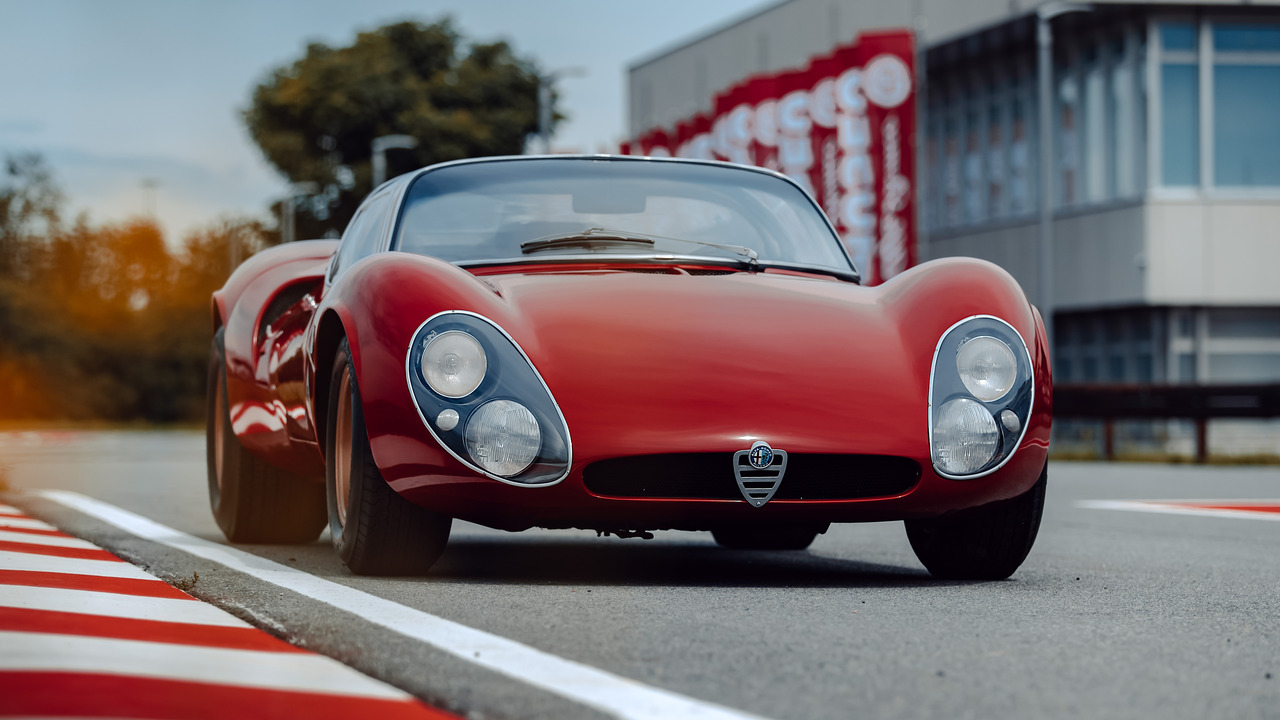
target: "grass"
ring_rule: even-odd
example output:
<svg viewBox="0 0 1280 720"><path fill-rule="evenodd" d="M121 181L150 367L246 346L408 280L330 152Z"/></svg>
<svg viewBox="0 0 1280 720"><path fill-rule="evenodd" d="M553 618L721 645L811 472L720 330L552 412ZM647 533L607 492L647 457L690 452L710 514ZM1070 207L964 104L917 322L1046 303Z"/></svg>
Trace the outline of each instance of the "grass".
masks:
<svg viewBox="0 0 1280 720"><path fill-rule="evenodd" d="M199 579L198 572L193 571L191 578L180 577L170 582L172 585L181 591L189 593L193 591Z"/></svg>

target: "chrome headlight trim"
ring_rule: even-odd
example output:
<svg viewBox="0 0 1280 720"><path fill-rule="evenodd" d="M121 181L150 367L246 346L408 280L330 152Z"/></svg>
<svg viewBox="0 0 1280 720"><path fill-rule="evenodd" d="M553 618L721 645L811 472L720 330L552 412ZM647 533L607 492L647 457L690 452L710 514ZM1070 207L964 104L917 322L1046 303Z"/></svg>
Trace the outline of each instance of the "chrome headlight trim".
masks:
<svg viewBox="0 0 1280 720"><path fill-rule="evenodd" d="M1005 320L992 315L973 315L960 320L943 332L934 350L930 372L927 420L930 459L934 472L941 477L954 480L971 480L981 478L996 472L1011 460L1026 435L1035 398L1035 373L1028 345L1018 330ZM1004 410L1012 410L1022 424L1017 434L1002 432L1003 446L997 455L998 460L974 474L958 475L948 473L939 468L935 448L934 430L937 411L946 402L957 397L967 397L988 408L999 427L1007 429L1000 416ZM985 402L974 397L964 386L958 375L954 352L940 365L939 360L945 348L961 340L952 336L958 331L970 328L976 336L986 329L998 340L1004 341L1013 351L1018 364L1018 372L1013 389L995 401ZM940 387L939 371L950 373ZM1009 337L1001 339L1001 333Z"/></svg>
<svg viewBox="0 0 1280 720"><path fill-rule="evenodd" d="M424 321L413 331L405 356L405 377L407 390L420 419L438 445L465 466L483 476L508 485L526 488L541 488L553 486L563 481L572 470L572 442L566 420L549 387L527 354L515 339L493 320L477 313L461 310L447 310L435 314ZM553 427L542 427L543 437L563 435L563 458L555 458L554 466L563 463L563 471L539 482L524 482L490 473L467 457L465 450L458 452L437 430L430 409L424 409L416 388L421 388L434 395L429 398L455 411L454 426L448 430L464 430L471 412L492 400L511 399L535 409L535 415L541 414ZM423 337L423 331L433 324L446 324L453 320L468 325L481 323L493 331L517 352L523 367L503 367L502 352L500 348L486 348L489 358L487 376L476 390L462 398L446 398L434 393L423 378L414 375L427 339ZM505 383L525 369L536 382L533 386L544 396L537 398L502 391L511 389Z"/></svg>

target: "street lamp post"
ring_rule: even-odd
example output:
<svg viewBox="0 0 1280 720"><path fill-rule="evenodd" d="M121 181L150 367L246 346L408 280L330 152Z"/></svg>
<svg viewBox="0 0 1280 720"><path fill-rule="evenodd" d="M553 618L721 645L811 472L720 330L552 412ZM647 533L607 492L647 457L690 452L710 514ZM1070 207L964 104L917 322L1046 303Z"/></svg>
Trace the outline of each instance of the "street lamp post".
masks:
<svg viewBox="0 0 1280 720"><path fill-rule="evenodd" d="M1058 16L1074 12L1089 12L1092 6L1065 2L1052 2L1037 9L1037 19L1039 126L1040 195L1039 230L1037 259L1039 292L1038 299L1051 356L1054 344L1053 220L1052 216L1054 167L1053 169L1052 94L1053 39L1051 21Z"/></svg>
<svg viewBox="0 0 1280 720"><path fill-rule="evenodd" d="M391 149L412 149L418 145L417 139L408 135L399 134L376 137L372 142L372 162L373 188L379 187L386 179L386 150Z"/></svg>
<svg viewBox="0 0 1280 720"><path fill-rule="evenodd" d="M538 103L539 133L543 154L551 154L551 142L550 129L552 117L552 100L551 93L554 82L564 77L581 77L587 75L587 69L583 67L573 67L552 71L538 77Z"/></svg>
<svg viewBox="0 0 1280 720"><path fill-rule="evenodd" d="M281 235L282 243L292 242L296 240L296 205L299 198L316 194L320 190L317 182L305 181L289 185L289 192L282 204Z"/></svg>

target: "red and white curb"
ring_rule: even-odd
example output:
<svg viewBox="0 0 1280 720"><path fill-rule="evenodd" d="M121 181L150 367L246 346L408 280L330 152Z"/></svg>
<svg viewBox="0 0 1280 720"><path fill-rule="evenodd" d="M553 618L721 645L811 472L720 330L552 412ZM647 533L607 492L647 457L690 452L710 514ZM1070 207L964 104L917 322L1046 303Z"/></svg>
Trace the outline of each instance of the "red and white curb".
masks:
<svg viewBox="0 0 1280 720"><path fill-rule="evenodd" d="M451 714L424 705L407 693L364 675L332 659L294 647L213 606L196 599L89 542L74 538L7 505L0 504L0 716L125 717L137 718L370 717L415 720L454 718Z"/></svg>
<svg viewBox="0 0 1280 720"><path fill-rule="evenodd" d="M1091 509L1121 510L1141 512L1226 518L1280 521L1280 500L1220 500L1090 500L1077 502L1079 507Z"/></svg>

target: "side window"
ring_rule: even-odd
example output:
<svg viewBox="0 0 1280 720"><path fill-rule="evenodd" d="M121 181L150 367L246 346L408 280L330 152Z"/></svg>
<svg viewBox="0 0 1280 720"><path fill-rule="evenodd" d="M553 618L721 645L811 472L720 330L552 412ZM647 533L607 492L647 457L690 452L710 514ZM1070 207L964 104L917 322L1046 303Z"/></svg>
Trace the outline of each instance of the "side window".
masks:
<svg viewBox="0 0 1280 720"><path fill-rule="evenodd" d="M377 251L384 234L387 212L392 197L388 192L367 202L352 219L342 236L341 243L330 272L330 282L336 279L347 267Z"/></svg>

